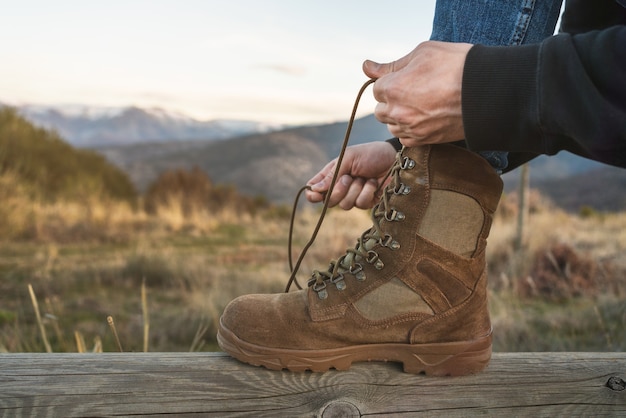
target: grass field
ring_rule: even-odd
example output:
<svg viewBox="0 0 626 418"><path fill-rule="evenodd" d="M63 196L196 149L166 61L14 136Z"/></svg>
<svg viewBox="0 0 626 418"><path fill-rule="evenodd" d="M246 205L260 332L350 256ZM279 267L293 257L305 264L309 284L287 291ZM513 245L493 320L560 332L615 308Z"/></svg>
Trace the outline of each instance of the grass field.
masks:
<svg viewBox="0 0 626 418"><path fill-rule="evenodd" d="M289 275L287 256L288 210L272 208L253 215L238 212L235 207L216 213L200 212L184 215L173 205L151 215L116 204L95 201L78 204L33 205L18 201L20 211L10 213L13 225L26 231L20 239L0 240L0 352L41 352L47 350L42 328L53 352L87 351L133 351L169 351L216 350L215 337L217 319L226 304L241 293L282 292ZM513 252L514 216L498 216L489 241L490 301L494 327L494 351L624 351L626 347L626 214L603 214L570 215L550 208L533 212L528 228L528 245L523 255ZM325 267L329 260L340 256L370 224L368 214L362 211L342 212L334 209L329 215L316 242L299 271L302 282L311 269ZM301 211L296 226L296 248L304 245L317 219L315 211ZM38 320L29 287L30 284L40 312ZM106 318L112 317L115 327L111 327Z"/></svg>

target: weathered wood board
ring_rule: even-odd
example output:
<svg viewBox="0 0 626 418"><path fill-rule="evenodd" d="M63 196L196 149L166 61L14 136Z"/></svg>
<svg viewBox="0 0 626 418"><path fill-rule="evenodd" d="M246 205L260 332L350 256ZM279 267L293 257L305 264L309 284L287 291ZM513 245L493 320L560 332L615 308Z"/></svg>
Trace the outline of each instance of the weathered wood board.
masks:
<svg viewBox="0 0 626 418"><path fill-rule="evenodd" d="M437 378L403 373L398 364L370 363L354 364L350 371L318 373L277 372L242 364L221 353L107 353L103 354L0 354L0 417L44 416L51 417L93 416L295 416L345 417L350 416L427 416L431 417L510 416L552 417L561 416L626 416L626 353L495 353L487 371L477 375L452 378Z"/></svg>

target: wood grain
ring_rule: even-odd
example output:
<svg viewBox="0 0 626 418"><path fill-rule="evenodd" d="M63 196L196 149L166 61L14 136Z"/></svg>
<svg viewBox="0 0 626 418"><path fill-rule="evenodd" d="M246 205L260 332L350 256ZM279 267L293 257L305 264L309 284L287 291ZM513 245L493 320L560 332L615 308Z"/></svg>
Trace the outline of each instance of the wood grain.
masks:
<svg viewBox="0 0 626 418"><path fill-rule="evenodd" d="M530 416L534 417L577 416L626 416L626 353L495 353L487 371L477 375L452 378L436 378L402 373L400 365L379 363L354 364L350 371L318 373L277 372L242 364L221 353L107 353L103 354L0 354L0 417L40 416L161 416L308 416L341 417L370 415L393 416L465 417L470 416Z"/></svg>

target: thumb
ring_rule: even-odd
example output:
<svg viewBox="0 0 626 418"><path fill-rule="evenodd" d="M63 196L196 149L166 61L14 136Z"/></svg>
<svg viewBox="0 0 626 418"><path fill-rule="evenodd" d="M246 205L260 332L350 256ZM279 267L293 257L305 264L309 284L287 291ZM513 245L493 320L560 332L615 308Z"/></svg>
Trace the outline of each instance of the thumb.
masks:
<svg viewBox="0 0 626 418"><path fill-rule="evenodd" d="M377 79L393 71L393 63L382 64L370 60L366 60L363 64L362 68L366 76L373 79Z"/></svg>
<svg viewBox="0 0 626 418"><path fill-rule="evenodd" d="M387 63L378 63L371 60L366 60L363 64L363 71L368 77L377 79L383 76L400 70L407 66L413 57L415 50L410 53L397 60Z"/></svg>

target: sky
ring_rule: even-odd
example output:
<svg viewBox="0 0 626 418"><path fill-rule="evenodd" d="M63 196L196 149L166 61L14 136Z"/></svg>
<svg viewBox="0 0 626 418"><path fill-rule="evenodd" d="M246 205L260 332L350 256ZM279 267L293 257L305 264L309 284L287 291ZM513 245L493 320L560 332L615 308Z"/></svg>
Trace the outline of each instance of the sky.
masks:
<svg viewBox="0 0 626 418"><path fill-rule="evenodd" d="M77 0L2 0L0 19L0 102L11 104L157 107L201 120L234 119L287 124L323 123L348 119L357 91L366 79L360 68L365 59L386 62L402 57L430 36L435 0L241 0L115 0L99 1ZM372 113L375 105L370 87L360 107L359 115Z"/></svg>

